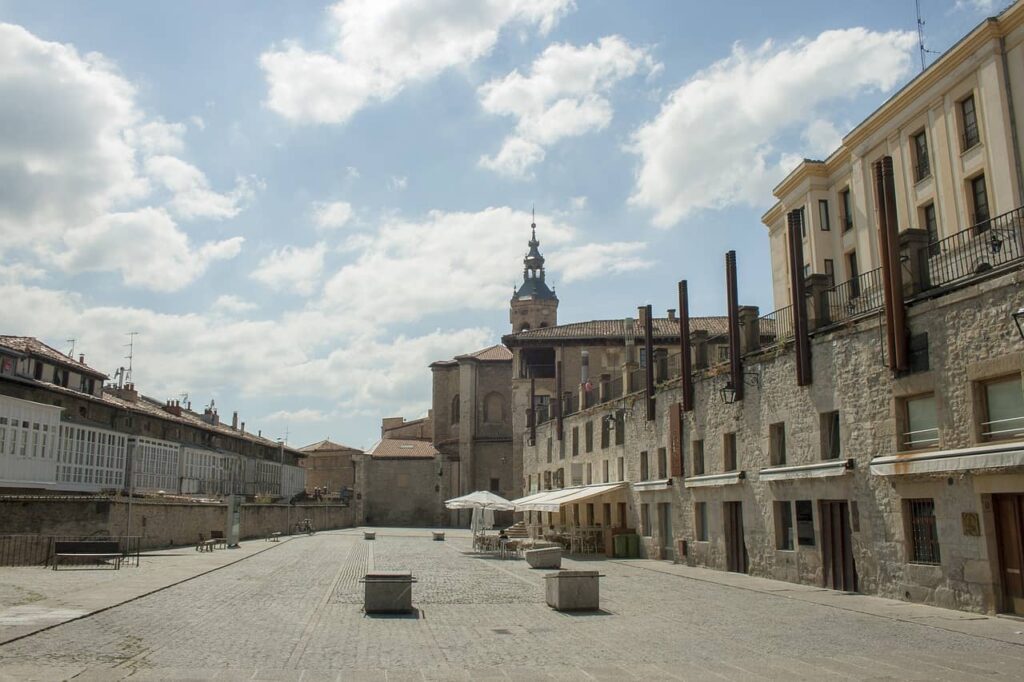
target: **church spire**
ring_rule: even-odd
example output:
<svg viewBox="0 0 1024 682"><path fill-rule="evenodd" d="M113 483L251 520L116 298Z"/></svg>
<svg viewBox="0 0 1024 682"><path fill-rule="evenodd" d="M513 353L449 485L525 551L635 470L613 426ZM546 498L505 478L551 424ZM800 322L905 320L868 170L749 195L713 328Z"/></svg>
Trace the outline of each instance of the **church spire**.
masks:
<svg viewBox="0 0 1024 682"><path fill-rule="evenodd" d="M549 289L545 282L545 260L539 249L539 241L536 235L535 214L532 210L531 237L528 243L529 249L524 259L523 284L516 293L516 298L551 299L555 298L554 292Z"/></svg>

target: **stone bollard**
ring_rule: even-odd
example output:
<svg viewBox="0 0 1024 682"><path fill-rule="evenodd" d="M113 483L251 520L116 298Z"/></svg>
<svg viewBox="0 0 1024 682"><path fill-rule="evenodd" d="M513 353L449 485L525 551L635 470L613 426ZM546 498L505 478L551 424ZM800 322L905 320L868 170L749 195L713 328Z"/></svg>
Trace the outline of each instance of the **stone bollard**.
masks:
<svg viewBox="0 0 1024 682"><path fill-rule="evenodd" d="M441 531L433 531L432 533L434 541L445 541L445 532Z"/></svg>
<svg viewBox="0 0 1024 682"><path fill-rule="evenodd" d="M545 576L546 584L546 603L557 611L572 611L599 610L599 579L601 575L596 571L563 570Z"/></svg>
<svg viewBox="0 0 1024 682"><path fill-rule="evenodd" d="M375 531L364 531L364 540L375 540Z"/></svg>
<svg viewBox="0 0 1024 682"><path fill-rule="evenodd" d="M548 547L530 550L525 553L526 559L531 568L556 569L560 569L561 565L562 551L561 547L556 546Z"/></svg>
<svg viewBox="0 0 1024 682"><path fill-rule="evenodd" d="M412 601L411 586L416 581L409 571L395 571L393 572L376 572L366 574L362 581L364 585L364 613L408 613L412 611Z"/></svg>

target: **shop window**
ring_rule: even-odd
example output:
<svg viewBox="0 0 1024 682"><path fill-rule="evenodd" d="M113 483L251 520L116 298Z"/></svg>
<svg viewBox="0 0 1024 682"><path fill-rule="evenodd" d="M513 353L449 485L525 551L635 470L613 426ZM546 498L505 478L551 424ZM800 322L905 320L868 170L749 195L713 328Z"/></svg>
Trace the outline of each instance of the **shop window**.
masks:
<svg viewBox="0 0 1024 682"><path fill-rule="evenodd" d="M776 548L780 550L794 550L792 502L788 501L778 501L774 503L775 511L776 543Z"/></svg>
<svg viewBox="0 0 1024 682"><path fill-rule="evenodd" d="M940 554L935 514L934 499L928 499L912 499L905 502L909 524L911 563L940 564Z"/></svg>

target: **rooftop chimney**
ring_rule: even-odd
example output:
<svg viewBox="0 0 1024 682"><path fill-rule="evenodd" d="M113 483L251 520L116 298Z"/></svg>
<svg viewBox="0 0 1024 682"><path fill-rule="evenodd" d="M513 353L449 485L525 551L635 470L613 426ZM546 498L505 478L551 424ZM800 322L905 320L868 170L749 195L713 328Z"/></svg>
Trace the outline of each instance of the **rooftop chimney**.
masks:
<svg viewBox="0 0 1024 682"><path fill-rule="evenodd" d="M668 309L667 313L669 322L670 321L676 321L676 309Z"/></svg>
<svg viewBox="0 0 1024 682"><path fill-rule="evenodd" d="M243 434L245 431L245 422L241 422L240 429Z"/></svg>
<svg viewBox="0 0 1024 682"><path fill-rule="evenodd" d="M85 358L84 354L80 354L79 357L79 363L81 364L85 364Z"/></svg>
<svg viewBox="0 0 1024 682"><path fill-rule="evenodd" d="M232 418L232 423L231 425L232 429L237 430L238 426L238 412L234 410Z"/></svg>

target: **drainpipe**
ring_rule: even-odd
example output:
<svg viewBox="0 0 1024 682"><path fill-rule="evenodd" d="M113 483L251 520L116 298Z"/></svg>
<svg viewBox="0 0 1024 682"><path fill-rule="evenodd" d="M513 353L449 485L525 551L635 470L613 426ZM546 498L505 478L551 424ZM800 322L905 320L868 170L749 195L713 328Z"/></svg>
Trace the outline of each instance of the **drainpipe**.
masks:
<svg viewBox="0 0 1024 682"><path fill-rule="evenodd" d="M1007 93L1007 103L1015 170L1016 182L1018 194L1018 205L1024 204L1024 178L1022 178L1022 165L1012 88L1005 42L1005 37L1000 37L999 40L1005 88Z"/></svg>

